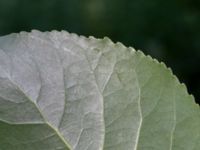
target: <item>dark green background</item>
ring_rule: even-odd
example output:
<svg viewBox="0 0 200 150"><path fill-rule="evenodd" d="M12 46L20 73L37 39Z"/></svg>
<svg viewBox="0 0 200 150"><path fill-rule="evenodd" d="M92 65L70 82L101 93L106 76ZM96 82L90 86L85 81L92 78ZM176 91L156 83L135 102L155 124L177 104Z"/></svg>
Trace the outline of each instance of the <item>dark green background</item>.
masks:
<svg viewBox="0 0 200 150"><path fill-rule="evenodd" d="M116 42L119 41L123 42L126 46L132 46L137 49L141 49L146 53L161 61L164 61L167 65L171 67L174 72L182 82L186 83L190 93L194 94L196 101L200 102L200 21L200 0L0 0L0 35L4 35L12 32L29 31L32 29L38 29L42 31L57 29L55 30L65 30L88 36L88 35L92 35L96 37L102 37L107 36Z"/></svg>

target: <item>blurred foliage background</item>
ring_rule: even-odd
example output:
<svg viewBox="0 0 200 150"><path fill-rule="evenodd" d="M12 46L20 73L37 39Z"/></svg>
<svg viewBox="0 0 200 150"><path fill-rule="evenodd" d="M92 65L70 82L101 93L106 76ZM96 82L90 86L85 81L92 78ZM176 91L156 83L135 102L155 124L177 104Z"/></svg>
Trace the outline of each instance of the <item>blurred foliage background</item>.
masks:
<svg viewBox="0 0 200 150"><path fill-rule="evenodd" d="M127 46L132 46L137 49L142 49L144 53L152 56L160 61L164 61L167 65L171 67L173 71L178 77L180 81L186 83L187 86L190 93L194 94L197 102L200 103L200 0L148 0L150 1L144 0L0 0L0 35L8 34L12 32L29 31L32 29L37 29L43 31L56 29L57 30L65 30L87 36L92 35L100 38L106 36L110 37L114 41L120 41Z"/></svg>

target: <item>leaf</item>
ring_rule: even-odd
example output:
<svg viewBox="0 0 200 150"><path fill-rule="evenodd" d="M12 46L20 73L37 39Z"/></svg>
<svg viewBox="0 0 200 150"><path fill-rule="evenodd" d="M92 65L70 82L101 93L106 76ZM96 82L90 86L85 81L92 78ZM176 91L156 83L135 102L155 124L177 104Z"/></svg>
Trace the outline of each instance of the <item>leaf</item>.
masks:
<svg viewBox="0 0 200 150"><path fill-rule="evenodd" d="M70 34L64 31L60 32L55 31L42 33L38 31L33 31L30 33L22 32L19 34L11 34L0 38L0 150L162 150L199 150L200 146L200 113L199 108L195 103L193 97L187 93L186 87L182 84L180 84L178 80L166 66L149 56L145 56L141 51L136 51L132 48L127 48L120 43L113 44L108 38L100 39L88 38L74 34Z"/></svg>

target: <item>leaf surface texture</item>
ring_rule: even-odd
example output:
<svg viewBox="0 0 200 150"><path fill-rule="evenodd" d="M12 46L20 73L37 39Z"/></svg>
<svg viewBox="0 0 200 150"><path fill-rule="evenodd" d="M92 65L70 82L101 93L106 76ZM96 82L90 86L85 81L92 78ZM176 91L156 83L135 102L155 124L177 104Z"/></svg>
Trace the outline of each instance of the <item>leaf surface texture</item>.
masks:
<svg viewBox="0 0 200 150"><path fill-rule="evenodd" d="M182 84L180 84L178 80L166 66L149 56L145 56L141 51L136 51L132 48L128 48L120 43L114 43L107 38L101 39L97 39L93 37L88 38L74 34L70 34L64 31L60 32L55 31L43 33L35 30L30 33L24 32L0 37L0 150L162 150L199 150L200 146L200 113L199 108L195 103L193 97L187 93L186 87Z"/></svg>

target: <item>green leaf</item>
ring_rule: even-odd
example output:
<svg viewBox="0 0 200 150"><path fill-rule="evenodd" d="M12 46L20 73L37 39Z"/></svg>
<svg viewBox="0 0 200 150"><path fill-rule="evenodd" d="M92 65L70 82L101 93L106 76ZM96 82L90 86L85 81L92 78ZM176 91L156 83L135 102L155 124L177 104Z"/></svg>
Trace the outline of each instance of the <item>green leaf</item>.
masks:
<svg viewBox="0 0 200 150"><path fill-rule="evenodd" d="M60 32L55 31L42 33L38 31L33 31L30 33L22 32L19 34L11 34L0 38L0 150L162 150L199 150L200 146L200 115L199 106L196 105L192 96L188 94L185 86L179 83L179 81L165 65L156 61L149 56L145 56L141 51L136 51L132 48L128 48L119 43L114 44L107 38L102 39L88 38L74 34L70 34L64 31Z"/></svg>

